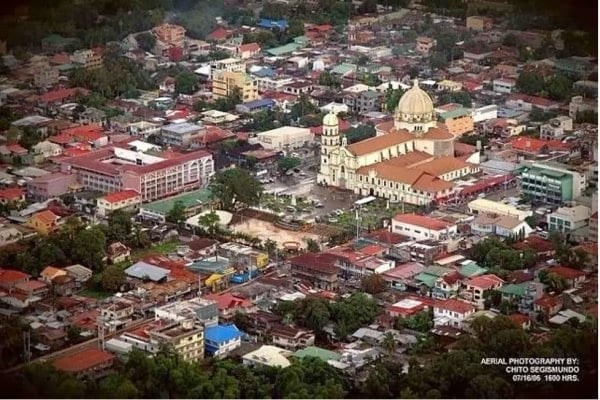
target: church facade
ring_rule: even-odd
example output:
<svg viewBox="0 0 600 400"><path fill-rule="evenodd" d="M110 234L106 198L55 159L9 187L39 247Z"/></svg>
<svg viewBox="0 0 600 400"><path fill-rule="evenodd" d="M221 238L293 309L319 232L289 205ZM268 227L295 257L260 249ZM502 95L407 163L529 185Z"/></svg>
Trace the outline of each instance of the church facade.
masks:
<svg viewBox="0 0 600 400"><path fill-rule="evenodd" d="M454 181L479 171L479 151L466 157L454 158L454 136L442 125L438 123L432 100L427 93L420 88L416 79L413 85L401 98L396 109L393 123L384 123L377 126L378 136L348 145L346 138L340 136L337 116L333 113L327 114L323 120L323 132L321 138L321 163L317 180L319 184L351 190L357 194L365 196L371 195L409 204L424 205L436 201L444 201L453 197L457 189Z"/></svg>

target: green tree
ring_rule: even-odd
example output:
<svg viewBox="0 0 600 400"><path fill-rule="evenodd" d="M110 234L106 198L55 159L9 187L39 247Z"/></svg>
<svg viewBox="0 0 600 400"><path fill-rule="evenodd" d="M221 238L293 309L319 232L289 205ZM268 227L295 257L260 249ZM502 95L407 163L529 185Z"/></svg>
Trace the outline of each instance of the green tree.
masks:
<svg viewBox="0 0 600 400"><path fill-rule="evenodd" d="M151 52L156 44L156 40L155 36L148 32L144 32L135 36L135 39L141 49L148 52Z"/></svg>
<svg viewBox="0 0 600 400"><path fill-rule="evenodd" d="M230 211L234 209L238 204L242 204L246 206L254 206L258 205L263 189L261 183L249 172L239 168L232 168L220 171L213 176L208 188L220 202L223 208Z"/></svg>
<svg viewBox="0 0 600 400"><path fill-rule="evenodd" d="M298 98L296 102L291 108L290 113L290 117L293 119L298 119L309 114L319 113L319 109L313 104L309 96L305 94L301 94Z"/></svg>
<svg viewBox="0 0 600 400"><path fill-rule="evenodd" d="M186 217L186 207L181 200L176 201L171 209L166 215L165 219L169 222L174 223L178 223L184 221Z"/></svg>
<svg viewBox="0 0 600 400"><path fill-rule="evenodd" d="M297 167L301 164L301 159L297 157L281 157L278 161L277 166L278 164L278 169L280 172L284 172Z"/></svg>
<svg viewBox="0 0 600 400"><path fill-rule="evenodd" d="M320 252L320 247L319 243L315 240L311 238L307 238L309 239L306 239L307 249L308 252L312 253L316 253Z"/></svg>
<svg viewBox="0 0 600 400"><path fill-rule="evenodd" d="M218 230L220 219L217 213L213 211L209 212L211 213L206 213L198 217L198 223L205 228L204 228L209 235L214 236Z"/></svg>
<svg viewBox="0 0 600 400"><path fill-rule="evenodd" d="M371 86L377 86L381 84L382 83L381 81L376 75L372 74L366 74L361 77L361 82L366 85Z"/></svg>
<svg viewBox="0 0 600 400"><path fill-rule="evenodd" d="M119 241L123 242L127 240L131 234L133 225L131 219L131 215L123 210L115 210L109 215L108 220L108 229L105 230L106 236L109 241Z"/></svg>
<svg viewBox="0 0 600 400"><path fill-rule="evenodd" d="M548 95L551 99L558 100L568 100L571 96L572 88L572 84L571 80L563 75L554 75L547 79L544 85L544 90Z"/></svg>
<svg viewBox="0 0 600 400"><path fill-rule="evenodd" d="M388 355L391 355L395 353L398 347L398 343L393 333L391 332L387 332L383 337L381 341L381 345L383 349L387 352Z"/></svg>
<svg viewBox="0 0 600 400"><path fill-rule="evenodd" d="M519 76L517 80L517 86L520 92L530 95L536 95L543 90L545 85L543 77L538 74L534 72L528 71L523 71Z"/></svg>
<svg viewBox="0 0 600 400"><path fill-rule="evenodd" d="M103 290L114 292L118 292L125 283L126 281L125 273L121 267L114 265L110 265L106 267L102 273L101 283Z"/></svg>
<svg viewBox="0 0 600 400"><path fill-rule="evenodd" d="M192 72L184 71L177 75L175 79L175 92L179 94L181 93L186 94L193 94L196 89L196 85L198 82L198 77Z"/></svg>
<svg viewBox="0 0 600 400"><path fill-rule="evenodd" d="M106 245L106 239L102 230L97 227L91 227L93 228L81 230L76 236L72 244L72 252L73 260L96 271L100 270L104 266L104 261Z"/></svg>
<svg viewBox="0 0 600 400"><path fill-rule="evenodd" d="M423 311L408 317L398 317L395 322L395 326L399 328L397 329L406 328L425 333L430 331L433 327L433 315L427 311Z"/></svg>
<svg viewBox="0 0 600 400"><path fill-rule="evenodd" d="M430 67L434 70L439 70L437 69L445 68L449 63L446 57L443 53L439 52L433 52L429 58L429 63Z"/></svg>
<svg viewBox="0 0 600 400"><path fill-rule="evenodd" d="M400 99L404 93L404 91L402 88L394 89L392 88L391 83L386 90L385 95L384 103L386 109L388 113L393 113L397 106Z"/></svg>
<svg viewBox="0 0 600 400"><path fill-rule="evenodd" d="M338 88L341 86L341 82L339 78L328 71L322 71L319 76L319 85L327 86L331 88Z"/></svg>

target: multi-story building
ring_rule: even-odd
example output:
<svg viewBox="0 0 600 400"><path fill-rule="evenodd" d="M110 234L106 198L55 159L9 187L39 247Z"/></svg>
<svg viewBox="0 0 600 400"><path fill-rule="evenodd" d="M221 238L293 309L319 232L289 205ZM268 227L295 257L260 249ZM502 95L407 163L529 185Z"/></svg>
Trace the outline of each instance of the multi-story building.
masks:
<svg viewBox="0 0 600 400"><path fill-rule="evenodd" d="M465 289L462 290L460 294L463 299L475 305L479 309L484 309L484 303L485 299L484 296L487 291L498 289L503 285L504 281L495 275L493 274L487 274L470 278L465 281L464 282Z"/></svg>
<svg viewBox="0 0 600 400"><path fill-rule="evenodd" d="M246 63L243 59L237 58L228 58L215 61L211 63L211 68L213 71L213 78L214 76L214 72L220 71L223 72L225 71L230 72L246 72Z"/></svg>
<svg viewBox="0 0 600 400"><path fill-rule="evenodd" d="M237 87L241 93L242 101L246 102L258 99L258 86L256 80L252 78L244 72L238 72L222 71L216 70L213 75L212 84L213 97L220 98L226 97L232 93Z"/></svg>
<svg viewBox="0 0 600 400"><path fill-rule="evenodd" d="M305 282L314 287L325 290L336 290L338 285L338 269L335 265L337 257L333 255L325 253L318 254L310 253L306 253L292 258L288 260L291 267L292 278L297 281L301 282Z"/></svg>
<svg viewBox="0 0 600 400"><path fill-rule="evenodd" d="M478 108L472 110L472 118L474 123L476 123L492 119L496 119L497 117L498 106L494 104Z"/></svg>
<svg viewBox="0 0 600 400"><path fill-rule="evenodd" d="M474 130L474 122L470 110L466 108L462 107L455 110L444 112L439 115L440 120L444 123L449 132L456 136L459 136Z"/></svg>
<svg viewBox="0 0 600 400"><path fill-rule="evenodd" d="M505 94L513 92L516 87L516 81L513 79L506 78L502 78L500 79L495 79L493 82L493 91L496 92L501 93L505 93Z"/></svg>
<svg viewBox="0 0 600 400"><path fill-rule="evenodd" d="M204 129L203 126L185 122L181 123L170 124L161 128L161 138L163 145L167 146L188 147L196 137L197 138Z"/></svg>
<svg viewBox="0 0 600 400"><path fill-rule="evenodd" d="M212 155L204 150L200 150L184 154L174 153L170 158L163 158L112 146L108 146L101 149L82 155L61 160L60 164L63 171L70 171L77 175L77 180L85 189L111 193L131 188L141 194L143 201L150 201L170 196L184 191L206 186L214 170Z"/></svg>
<svg viewBox="0 0 600 400"><path fill-rule="evenodd" d="M268 254L254 249L252 247L232 242L220 244L218 252L221 255L235 261L240 265L250 268L256 268L260 269L265 267L268 265L269 259Z"/></svg>
<svg viewBox="0 0 600 400"><path fill-rule="evenodd" d="M223 357L241 346L241 338L242 334L235 325L216 325L205 328L205 353L213 357Z"/></svg>
<svg viewBox="0 0 600 400"><path fill-rule="evenodd" d="M274 345L290 350L294 351L305 347L314 345L315 337L314 332L307 330L278 324L272 327L271 332L272 341Z"/></svg>
<svg viewBox="0 0 600 400"><path fill-rule="evenodd" d="M570 201L581 196L586 187L586 177L585 173L569 170L565 165L550 163L535 163L530 166L523 168L520 174L520 183L522 192L526 195L531 196L534 200L550 204L559 204Z"/></svg>
<svg viewBox="0 0 600 400"><path fill-rule="evenodd" d="M75 51L71 57L71 61L76 64L77 64L86 69L97 69L101 67L103 62L102 56L100 54L89 49L84 49Z"/></svg>
<svg viewBox="0 0 600 400"><path fill-rule="evenodd" d="M206 327L213 326L218 324L219 313L217 301L200 298L195 298L173 303L154 308L154 310L156 319L174 322L178 322L192 318Z"/></svg>
<svg viewBox="0 0 600 400"><path fill-rule="evenodd" d="M550 120L547 124L540 125L540 139L561 139L566 133L566 131L573 131L573 122L572 118L565 116L560 116Z"/></svg>
<svg viewBox="0 0 600 400"><path fill-rule="evenodd" d="M188 319L180 322L173 323L163 327L153 330L149 332L151 342L155 342L159 345L167 345L185 361L191 362L203 359L204 355L204 328L192 319Z"/></svg>
<svg viewBox="0 0 600 400"><path fill-rule="evenodd" d="M445 326L450 326L455 328L462 329L467 318L471 315L476 312L476 307L466 302L454 299L447 299L436 302L434 308L434 327Z"/></svg>
<svg viewBox="0 0 600 400"><path fill-rule="evenodd" d="M443 91L452 92L456 92L460 91L464 87L462 83L446 79L437 83L437 89Z"/></svg>
<svg viewBox="0 0 600 400"><path fill-rule="evenodd" d="M185 36L186 30L182 26L171 24L165 23L153 28L151 32L158 40L166 45L171 46L175 46L183 49L185 42Z"/></svg>
<svg viewBox="0 0 600 400"><path fill-rule="evenodd" d="M127 132L133 136L140 136L145 141L149 136L154 135L159 135L161 130L161 124L144 121L139 121L141 122L132 123L127 126Z"/></svg>
<svg viewBox="0 0 600 400"><path fill-rule="evenodd" d="M430 240L421 241L417 242L413 241L394 244L390 250L390 255L403 261L417 261L427 265L432 263L436 256L444 251L445 247L443 243L439 241L430 239Z"/></svg>
<svg viewBox="0 0 600 400"><path fill-rule="evenodd" d="M372 111L378 111L380 107L381 93L371 90L367 90L357 93L345 93L343 97L343 102L352 112L357 113L364 113Z"/></svg>
<svg viewBox="0 0 600 400"><path fill-rule="evenodd" d="M49 65L46 67L42 67L38 68L33 71L34 85L41 88L48 87L52 86L58 83L59 73L58 69Z"/></svg>
<svg viewBox="0 0 600 400"><path fill-rule="evenodd" d="M27 191L27 197L36 201L43 201L66 194L74 190L77 183L77 177L75 174L56 172L36 177L26 183Z"/></svg>
<svg viewBox="0 0 600 400"><path fill-rule="evenodd" d="M598 112L598 105L596 100L590 99L584 99L583 96L573 96L569 104L569 117L575 119L576 119L578 113L582 113L588 111Z"/></svg>
<svg viewBox="0 0 600 400"><path fill-rule="evenodd" d="M457 234L457 225L441 220L422 215L412 214L397 214L392 221L392 232L404 235L414 240L428 240L426 239L443 240Z"/></svg>
<svg viewBox="0 0 600 400"><path fill-rule="evenodd" d="M589 225L590 219L590 208L582 205L570 207L561 207L551 213L546 215L549 231L559 231L567 233Z"/></svg>
<svg viewBox="0 0 600 400"><path fill-rule="evenodd" d="M598 213L596 212L590 216L589 223L589 233L588 240L591 242L598 243Z"/></svg>
<svg viewBox="0 0 600 400"><path fill-rule="evenodd" d="M436 43L435 39L427 37L417 37L416 42L416 51L420 53L426 55L427 53L428 55L431 50L436 44Z"/></svg>
<svg viewBox="0 0 600 400"><path fill-rule="evenodd" d="M305 128L286 126L263 132L257 133L257 141L266 149L278 151L302 147L310 143L314 139L314 135L309 128Z"/></svg>
<svg viewBox="0 0 600 400"><path fill-rule="evenodd" d="M272 77L268 76L266 77L260 77L256 78L257 86L259 91L262 92L270 90L275 91L282 91L285 86L293 82L293 78L285 76L279 77Z"/></svg>

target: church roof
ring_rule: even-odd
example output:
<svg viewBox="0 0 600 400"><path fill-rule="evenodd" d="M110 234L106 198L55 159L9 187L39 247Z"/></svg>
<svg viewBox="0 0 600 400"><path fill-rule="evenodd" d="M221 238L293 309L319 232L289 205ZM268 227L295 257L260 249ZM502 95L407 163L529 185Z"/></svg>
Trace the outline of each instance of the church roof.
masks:
<svg viewBox="0 0 600 400"><path fill-rule="evenodd" d="M437 128L431 128L421 136L420 137L424 139L440 140L445 139L454 139L454 135L452 134L446 129L435 127Z"/></svg>
<svg viewBox="0 0 600 400"><path fill-rule="evenodd" d="M394 131L384 135L371 138L352 144L347 147L351 153L357 156L365 155L371 153L386 149L390 147L404 143L414 139L414 136L409 133L405 130L401 130L399 131Z"/></svg>
<svg viewBox="0 0 600 400"><path fill-rule="evenodd" d="M396 111L396 115L408 114L411 115L420 115L434 113L434 105L429 95L418 86L418 82L415 78L413 87L405 92L400 99Z"/></svg>

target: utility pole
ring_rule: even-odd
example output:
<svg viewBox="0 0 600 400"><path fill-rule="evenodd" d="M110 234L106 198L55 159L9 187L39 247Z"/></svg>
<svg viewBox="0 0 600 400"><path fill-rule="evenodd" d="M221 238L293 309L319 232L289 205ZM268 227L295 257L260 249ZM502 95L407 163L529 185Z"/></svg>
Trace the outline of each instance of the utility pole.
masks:
<svg viewBox="0 0 600 400"><path fill-rule="evenodd" d="M24 359L26 363L29 363L31 359L31 351L30 346L31 348L30 336L30 332L31 331L27 330L23 332L23 337L24 355Z"/></svg>

